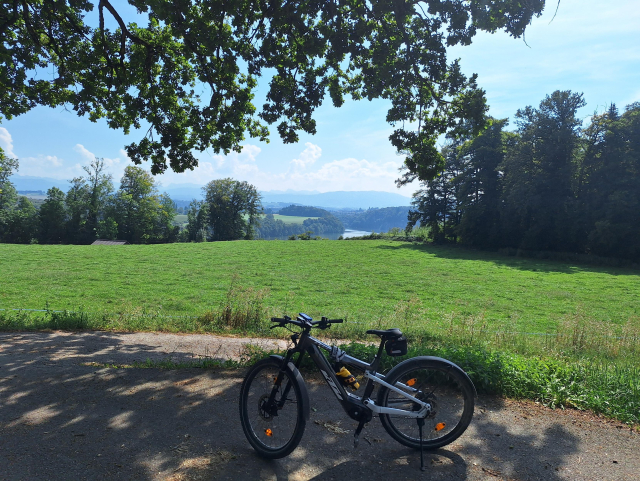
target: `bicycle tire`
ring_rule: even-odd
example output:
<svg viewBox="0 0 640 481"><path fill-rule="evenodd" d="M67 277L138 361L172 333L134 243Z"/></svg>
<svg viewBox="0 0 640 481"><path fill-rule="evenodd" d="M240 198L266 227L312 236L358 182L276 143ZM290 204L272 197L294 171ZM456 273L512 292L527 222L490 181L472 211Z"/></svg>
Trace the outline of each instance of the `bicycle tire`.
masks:
<svg viewBox="0 0 640 481"><path fill-rule="evenodd" d="M277 410L269 409L266 404L273 388L275 380L282 365L282 358L274 356L257 362L248 372L243 381L240 392L240 414L241 422L245 435L252 446L260 456L271 459L275 459L284 457L291 453L298 445L303 435L309 414L309 405L306 387L297 369L290 362L287 367L275 400L276 404L281 403ZM291 384L283 403L282 395L287 389L287 384Z"/></svg>
<svg viewBox="0 0 640 481"><path fill-rule="evenodd" d="M432 411L425 420L422 445L425 450L437 449L452 442L464 433L471 421L474 409L475 387L464 371L455 364L440 358L424 356L407 360L392 369L384 380L394 386L399 382L418 390L418 392L409 392L415 397L432 405ZM417 420L396 415L380 414L380 419L384 428L395 440L410 448L420 449L419 429ZM378 392L377 405L413 411L419 410L419 405L383 386Z"/></svg>

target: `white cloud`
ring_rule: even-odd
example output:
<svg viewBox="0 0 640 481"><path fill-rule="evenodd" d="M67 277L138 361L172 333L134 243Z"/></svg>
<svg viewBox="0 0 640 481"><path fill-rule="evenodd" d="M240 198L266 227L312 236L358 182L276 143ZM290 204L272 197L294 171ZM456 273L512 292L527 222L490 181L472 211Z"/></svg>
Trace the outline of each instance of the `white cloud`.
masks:
<svg viewBox="0 0 640 481"><path fill-rule="evenodd" d="M106 173L111 174L115 183L119 182L123 175L126 165L131 165L125 150L120 148L119 154L125 161L118 157L115 158L101 157L104 163ZM82 166L87 166L98 157L83 145L81 144L76 144L73 149L73 150L79 154L83 162L75 165L76 169L82 172Z"/></svg>
<svg viewBox="0 0 640 481"><path fill-rule="evenodd" d="M11 157L16 157L13 151L13 143L11 135L6 128L0 127L0 146L3 150L6 156Z"/></svg>
<svg viewBox="0 0 640 481"><path fill-rule="evenodd" d="M74 148L74 151L78 152L84 160L88 161L89 162L93 161L95 159L95 155L87 149L81 144L76 144Z"/></svg>
<svg viewBox="0 0 640 481"><path fill-rule="evenodd" d="M314 190L320 192L374 190L398 193L409 195L413 194L414 187L406 187L400 190L396 188L395 181L400 175L398 170L402 163L401 159L383 162L373 162L365 159L347 158L336 160L319 165L317 161L321 156L322 150L320 146L307 142L303 151L295 158L290 161L288 170L281 172L266 171L260 161L255 161L259 148L251 149L247 145L245 149L252 155L242 156L230 156L226 159L233 164L233 177L239 180L244 180L254 185L260 190Z"/></svg>
<svg viewBox="0 0 640 481"><path fill-rule="evenodd" d="M248 144L243 146L241 152L232 152L227 155L216 154L205 157L208 154L199 154L198 166L191 170L187 170L181 173L176 173L169 169L164 173L155 178L163 185L193 183L193 184L204 185L212 180L227 177L232 177L242 179L259 170L256 164L257 158L261 151L261 148L255 145Z"/></svg>
<svg viewBox="0 0 640 481"><path fill-rule="evenodd" d="M307 142L304 149L290 161L282 166L286 170L279 172L272 170L266 160L259 158L262 150L258 145L245 144L240 152L232 152L227 155L213 155L207 160L199 159L199 165L194 170L177 173L169 170L156 178L163 186L190 183L203 185L212 180L227 177L249 182L261 190L313 190L325 192L342 190L346 191L375 190L411 195L416 186L396 189L395 181L400 175L398 170L403 160L400 156L385 162L375 162L364 159L346 158L319 164L323 149L318 145Z"/></svg>
<svg viewBox="0 0 640 481"><path fill-rule="evenodd" d="M63 168L65 162L56 156L48 155L39 155L36 157L23 157L19 158L20 167L19 169L20 175L30 176L51 177L59 179L68 179L80 175L81 171L80 167L77 165L70 168Z"/></svg>
<svg viewBox="0 0 640 481"><path fill-rule="evenodd" d="M305 143L306 148L299 156L299 158L294 159L291 161L291 165L294 171L298 172L304 170L312 165L320 158L322 154L322 150L319 146L314 144L310 142Z"/></svg>

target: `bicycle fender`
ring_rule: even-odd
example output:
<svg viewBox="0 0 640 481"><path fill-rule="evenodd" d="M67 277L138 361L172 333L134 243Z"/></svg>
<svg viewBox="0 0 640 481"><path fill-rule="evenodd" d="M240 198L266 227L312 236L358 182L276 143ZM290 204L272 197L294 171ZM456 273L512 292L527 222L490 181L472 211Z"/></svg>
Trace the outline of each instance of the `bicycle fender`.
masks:
<svg viewBox="0 0 640 481"><path fill-rule="evenodd" d="M306 420L309 420L310 416L310 404L308 392L305 382L299 371L291 361L287 365L287 371L291 378L295 380L300 387L301 395L301 400L303 407L303 414ZM281 356L277 355L270 355L269 357L281 363L285 359Z"/></svg>
<svg viewBox="0 0 640 481"><path fill-rule="evenodd" d="M474 393L474 397L477 397L477 392L475 386L472 381L468 375L464 370L454 363L450 361L443 358L432 356L419 356L413 358L407 359L403 361L390 370L385 376L386 378L390 377L394 374L396 370L409 363L414 362L420 360L427 360L441 364L445 366L450 367L456 370L468 380L473 387Z"/></svg>

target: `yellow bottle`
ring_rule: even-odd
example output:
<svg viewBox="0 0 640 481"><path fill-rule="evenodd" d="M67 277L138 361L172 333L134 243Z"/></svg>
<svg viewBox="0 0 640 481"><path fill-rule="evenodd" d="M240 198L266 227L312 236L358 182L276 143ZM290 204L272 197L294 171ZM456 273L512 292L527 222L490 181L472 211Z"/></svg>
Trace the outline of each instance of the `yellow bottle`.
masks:
<svg viewBox="0 0 640 481"><path fill-rule="evenodd" d="M355 392L360 386L356 378L343 366L336 374L340 379L344 385L350 387Z"/></svg>

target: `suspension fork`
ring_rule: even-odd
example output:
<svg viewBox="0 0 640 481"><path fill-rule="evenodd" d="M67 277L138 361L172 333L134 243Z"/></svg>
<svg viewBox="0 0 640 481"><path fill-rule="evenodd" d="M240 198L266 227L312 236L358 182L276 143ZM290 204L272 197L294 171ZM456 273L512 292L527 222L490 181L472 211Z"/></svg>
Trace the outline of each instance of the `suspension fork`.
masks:
<svg viewBox="0 0 640 481"><path fill-rule="evenodd" d="M284 403L287 398L289 393L292 385L290 378L289 381L285 387L283 392L282 397L278 403L278 408L281 409L284 405ZM295 364L295 368L299 368L304 354L304 350L301 350ZM286 366L288 361L285 359L283 366L283 368ZM287 356L290 358L291 356Z"/></svg>
<svg viewBox="0 0 640 481"><path fill-rule="evenodd" d="M271 406L276 405L278 409L282 409L292 387L292 382L290 378L285 386L280 399L276 403L276 396L280 387L281 387L283 377L287 367L293 356L296 351L295 350L289 350L284 358L279 372L274 382L274 385L271 392L268 403ZM299 368L304 354L304 350L301 350L295 364L296 368ZM272 414L277 415L277 412Z"/></svg>

